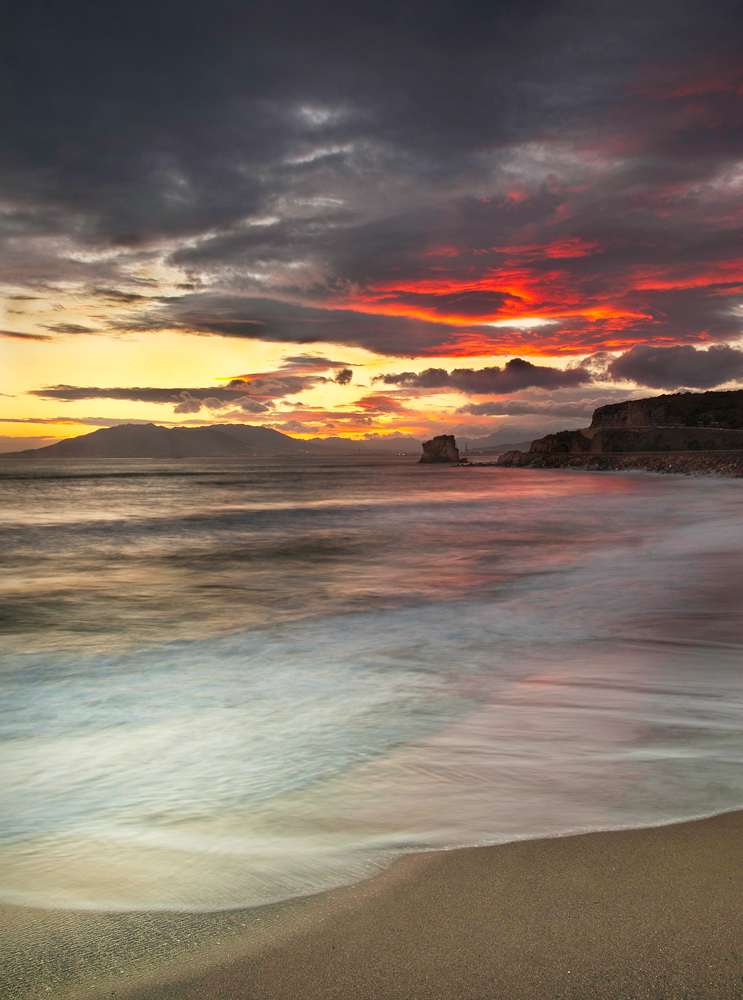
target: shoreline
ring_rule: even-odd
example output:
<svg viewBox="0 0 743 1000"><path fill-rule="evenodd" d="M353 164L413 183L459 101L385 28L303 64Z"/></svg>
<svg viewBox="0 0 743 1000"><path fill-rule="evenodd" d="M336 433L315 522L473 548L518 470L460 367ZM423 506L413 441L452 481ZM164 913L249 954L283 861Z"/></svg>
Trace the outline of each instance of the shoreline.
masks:
<svg viewBox="0 0 743 1000"><path fill-rule="evenodd" d="M743 478L743 451L694 452L685 451L681 452L647 452L594 454L582 453L506 452L498 461L491 463L467 463L475 467L492 466L503 468L561 469L578 469L586 471L644 471L663 474L672 474L692 476L708 476L713 475L734 478Z"/></svg>
<svg viewBox="0 0 743 1000"><path fill-rule="evenodd" d="M743 923L740 912L743 889L743 810L702 819L646 828L571 835L410 855L365 882L270 906L215 914L116 914L4 909L25 943L48 935L58 943L86 940L97 957L82 980L31 985L18 979L5 994L10 999L51 995L57 1000L112 997L119 1000L308 1000L528 1000L652 998L656 1000L732 1000L743 994ZM121 971L105 934L113 928L133 947L151 948L154 932L172 942L191 933L195 946L150 954ZM197 942L199 926L208 930Z"/></svg>

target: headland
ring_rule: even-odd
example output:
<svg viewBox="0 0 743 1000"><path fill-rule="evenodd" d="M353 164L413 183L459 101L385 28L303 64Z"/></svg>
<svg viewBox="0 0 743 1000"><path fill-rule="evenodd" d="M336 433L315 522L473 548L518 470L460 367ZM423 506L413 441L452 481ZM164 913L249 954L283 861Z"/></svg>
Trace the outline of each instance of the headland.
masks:
<svg viewBox="0 0 743 1000"><path fill-rule="evenodd" d="M579 469L599 471L638 470L693 475L743 476L743 389L728 392L682 393L612 404L595 409L590 427L558 432L532 441L529 451L512 450L499 455L497 466L551 469Z"/></svg>

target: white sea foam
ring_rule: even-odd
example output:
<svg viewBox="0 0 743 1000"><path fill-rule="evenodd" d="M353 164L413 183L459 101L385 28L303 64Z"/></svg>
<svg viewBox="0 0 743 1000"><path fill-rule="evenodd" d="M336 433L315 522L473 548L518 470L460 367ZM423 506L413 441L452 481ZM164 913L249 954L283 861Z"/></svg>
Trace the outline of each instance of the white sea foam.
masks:
<svg viewBox="0 0 743 1000"><path fill-rule="evenodd" d="M31 592L19 569L9 577L29 608L51 597L60 578L96 580L96 596L81 588L60 613L52 647L38 622L25 626L26 654L0 657L5 698L0 720L3 761L0 777L0 892L6 901L56 906L132 909L217 909L268 902L363 878L403 852L666 822L743 806L743 674L741 670L743 493L738 482L488 470L446 470L437 478L413 467L338 464L333 485L310 468L303 486L294 468L273 467L273 486L241 470L192 491L198 519L145 529L131 520L112 534L74 535L75 562L63 561L73 542L65 527L19 527L5 558L12 571L34 544L41 563ZM148 578L162 580L164 559L180 567L161 596L186 639L154 642L142 625L148 606ZM301 495L290 510L272 511L270 520L245 520L229 506L237 489ZM258 625L241 625L267 593L284 597ZM165 514L173 484L151 479L153 512ZM70 625L75 616L102 644L76 643ZM108 631L95 623L102 593L115 616ZM115 576L107 559L129 551L133 560ZM108 484L99 500L114 510L118 492ZM239 580L243 597L219 601ZM364 507L354 501L364 491L375 501ZM146 597L137 613L136 588Z"/></svg>

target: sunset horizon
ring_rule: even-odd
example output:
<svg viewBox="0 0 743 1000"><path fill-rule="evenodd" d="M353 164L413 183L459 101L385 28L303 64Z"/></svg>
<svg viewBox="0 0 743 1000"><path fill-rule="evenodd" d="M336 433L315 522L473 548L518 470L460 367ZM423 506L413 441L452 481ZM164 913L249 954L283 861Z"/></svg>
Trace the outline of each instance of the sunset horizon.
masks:
<svg viewBox="0 0 743 1000"><path fill-rule="evenodd" d="M737 387L743 378L743 257L740 252L743 190L743 65L728 33L726 8L710 12L701 31L690 12L668 21L662 6L618 18L608 6L583 17L579 7L441 11L419 23L411 6L391 37L383 14L357 5L338 20L322 5L271 24L260 6L205 21L197 6L176 23L154 14L146 37L137 35L135 14L94 15L78 38L72 10L40 19L9 55L17 70L4 163L4 246L0 450L48 443L116 422L154 421L170 426L236 422L260 424L300 438L333 436L539 433L576 425L599 404L662 392ZM82 65L70 76L60 46L66 37ZM43 106L37 98L46 80L59 90L57 104ZM31 71L31 49L46 55Z"/></svg>

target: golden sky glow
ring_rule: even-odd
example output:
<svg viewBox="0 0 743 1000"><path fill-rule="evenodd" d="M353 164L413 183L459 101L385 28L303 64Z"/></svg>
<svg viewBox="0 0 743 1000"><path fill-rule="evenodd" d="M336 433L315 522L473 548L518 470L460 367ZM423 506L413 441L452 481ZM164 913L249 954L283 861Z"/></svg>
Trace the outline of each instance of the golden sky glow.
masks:
<svg viewBox="0 0 743 1000"><path fill-rule="evenodd" d="M48 144L47 159L9 175L0 210L4 266L0 279L0 447L12 451L14 441L70 436L121 421L260 423L300 437L456 434L513 439L586 423L594 406L633 395L738 386L743 373L743 157L743 69L737 55L719 48L676 59L636 61L631 45L620 64L603 70L599 97L581 76L549 77L548 93L563 92L564 102L531 105L525 89L510 92L513 71L489 83L502 101L469 102L454 113L447 103L431 101L397 119L400 87L389 94L380 76L321 100L306 96L312 80L282 81L270 101L253 93L254 79L241 81L185 132L168 133L170 121L190 121L191 106L176 96L168 118L151 123L138 103L123 133L107 122L94 91L77 97L92 109L63 124L36 122ZM408 54L435 93L439 81L411 39ZM457 70L446 70L446 100L455 102ZM77 146L57 140L65 129L84 133ZM498 68L489 56L470 90ZM498 117L508 94L519 115Z"/></svg>

